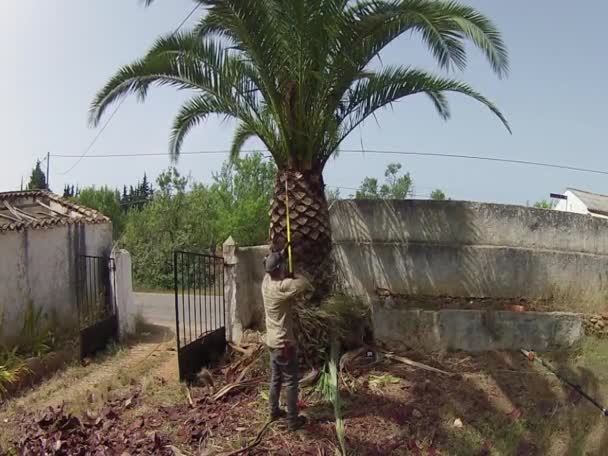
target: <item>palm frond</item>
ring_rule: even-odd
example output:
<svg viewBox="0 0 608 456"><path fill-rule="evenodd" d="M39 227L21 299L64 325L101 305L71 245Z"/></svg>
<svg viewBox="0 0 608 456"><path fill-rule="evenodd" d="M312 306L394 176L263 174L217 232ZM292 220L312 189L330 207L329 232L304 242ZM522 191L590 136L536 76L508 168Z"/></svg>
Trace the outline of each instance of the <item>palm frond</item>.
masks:
<svg viewBox="0 0 608 456"><path fill-rule="evenodd" d="M241 122L237 127L234 134L230 150L230 160L233 161L237 160L243 147L247 140L258 136L257 132L253 129L248 124Z"/></svg>
<svg viewBox="0 0 608 456"><path fill-rule="evenodd" d="M241 107L236 104L225 99L212 96L207 94L203 94L192 99L183 105L173 123L170 141L170 152L172 160L177 161L184 138L190 130L211 115L223 115L227 117L238 118L239 116Z"/></svg>
<svg viewBox="0 0 608 456"><path fill-rule="evenodd" d="M167 85L196 92L195 97L182 108L173 126L170 149L173 159L177 156L186 133L212 114L234 117L239 120L232 146L232 157L236 156L248 138L256 136L266 145L279 167L292 166L303 169L322 168L347 135L376 111L409 95L423 93L428 96L443 119L451 116L446 92L458 92L473 98L485 105L509 128L507 121L494 104L462 82L406 68L389 68L376 72L370 69L371 63L394 40L409 32L421 38L441 69L465 69L467 62L467 43L471 43L484 54L494 72L500 77L506 76L509 68L508 53L501 35L493 22L474 8L449 0L194 0L207 8L193 31L168 35L157 40L143 58L121 68L97 94L90 108L90 124L97 125L109 106L127 95L135 95L143 101L152 86ZM155 0L141 0L146 7Z"/></svg>
<svg viewBox="0 0 608 456"><path fill-rule="evenodd" d="M349 91L346 102L346 106L340 119L342 129L338 144L353 130L378 110L407 96L423 93L430 98L441 117L447 120L450 116L449 104L445 96L445 92L457 92L472 98L484 105L499 118L510 133L511 131L508 122L502 113L492 102L463 82L430 74L421 70L396 67L389 67L380 72L363 78Z"/></svg>
<svg viewBox="0 0 608 456"><path fill-rule="evenodd" d="M221 44L211 40L200 41L191 33L170 36L159 39L143 59L121 68L97 94L90 108L90 124L97 125L107 108L121 98L129 94L135 94L142 101L146 98L149 87L153 84L161 86L168 85L181 89L189 89L228 99L233 99L236 103L244 104L254 111L258 108L257 89L255 81L248 77L250 73L247 64L232 56Z"/></svg>

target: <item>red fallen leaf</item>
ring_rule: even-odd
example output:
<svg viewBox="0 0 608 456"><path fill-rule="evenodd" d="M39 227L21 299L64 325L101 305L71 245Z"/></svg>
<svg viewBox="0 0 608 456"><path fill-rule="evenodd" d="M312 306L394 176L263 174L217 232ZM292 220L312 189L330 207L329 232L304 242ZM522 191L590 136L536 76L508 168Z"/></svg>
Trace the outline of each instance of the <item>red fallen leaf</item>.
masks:
<svg viewBox="0 0 608 456"><path fill-rule="evenodd" d="M303 410L307 408L308 406L306 401L304 400L298 400L298 408L301 410Z"/></svg>
<svg viewBox="0 0 608 456"><path fill-rule="evenodd" d="M506 415L514 421L518 421L521 418L522 414L521 410L517 408L515 408L510 412Z"/></svg>
<svg viewBox="0 0 608 456"><path fill-rule="evenodd" d="M434 447L432 446L428 448L428 456L437 456L439 455L438 450Z"/></svg>

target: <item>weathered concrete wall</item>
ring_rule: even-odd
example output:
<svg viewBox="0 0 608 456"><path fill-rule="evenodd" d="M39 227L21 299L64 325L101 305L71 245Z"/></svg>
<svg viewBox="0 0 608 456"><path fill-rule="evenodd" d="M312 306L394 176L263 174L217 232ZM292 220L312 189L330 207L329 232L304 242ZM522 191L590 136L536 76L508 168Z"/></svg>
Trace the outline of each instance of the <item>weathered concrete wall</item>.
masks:
<svg viewBox="0 0 608 456"><path fill-rule="evenodd" d="M61 325L70 326L77 324L77 310L75 286L75 268L77 254L98 255L110 255L112 243L112 224L74 224L54 227L50 229L25 230L20 232L4 232L0 234L0 250L2 257L0 264L0 342L9 341L17 335L22 325L24 312L28 305L32 305L36 308L42 307L47 318L54 319Z"/></svg>
<svg viewBox="0 0 608 456"><path fill-rule="evenodd" d="M522 348L537 351L548 351L571 348L584 334L583 323L580 315L569 313L552 313L496 311L447 309L438 311L414 309L387 309L375 306L373 319L375 338L391 344L402 344L431 351L458 350L473 352L500 350L518 350Z"/></svg>
<svg viewBox="0 0 608 456"><path fill-rule="evenodd" d="M229 325L228 331L230 340L237 343L241 341L242 334L245 329L261 327L264 323L264 309L261 291L261 284L265 274L263 265L263 261L269 250L268 246L237 247L231 237L224 244L223 250L225 269L224 274L225 288L224 293Z"/></svg>
<svg viewBox="0 0 608 456"><path fill-rule="evenodd" d="M334 253L343 284L355 293L374 301L376 288L386 288L399 294L550 299L562 310L592 312L608 311L608 222L583 215L515 206L449 201L338 201L330 211L335 248Z"/></svg>

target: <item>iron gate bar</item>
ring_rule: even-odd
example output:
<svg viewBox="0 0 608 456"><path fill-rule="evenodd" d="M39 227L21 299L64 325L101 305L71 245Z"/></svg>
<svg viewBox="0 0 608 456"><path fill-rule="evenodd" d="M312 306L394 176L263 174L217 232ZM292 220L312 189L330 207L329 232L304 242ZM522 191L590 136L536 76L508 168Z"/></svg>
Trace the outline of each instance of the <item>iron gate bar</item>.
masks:
<svg viewBox="0 0 608 456"><path fill-rule="evenodd" d="M80 333L80 344L81 358L91 355L107 346L110 341L116 339L118 334L118 325L116 308L115 283L115 266L113 258L97 256L78 255L76 259L76 295ZM111 285L114 279L114 286Z"/></svg>
<svg viewBox="0 0 608 456"><path fill-rule="evenodd" d="M219 360L226 348L225 309L225 298L223 294L224 273L223 268L223 258L218 256L182 251L174 251L173 265L174 269L174 283L176 331L180 380L190 380L201 368Z"/></svg>

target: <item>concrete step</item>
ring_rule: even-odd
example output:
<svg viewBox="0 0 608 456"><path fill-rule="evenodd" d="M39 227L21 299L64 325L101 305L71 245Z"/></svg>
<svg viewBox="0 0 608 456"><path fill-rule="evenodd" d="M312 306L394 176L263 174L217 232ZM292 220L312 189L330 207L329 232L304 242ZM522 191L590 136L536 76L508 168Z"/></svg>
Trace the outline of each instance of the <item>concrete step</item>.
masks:
<svg viewBox="0 0 608 456"><path fill-rule="evenodd" d="M373 309L373 321L375 336L380 342L397 343L432 351L447 350L478 352L500 350L518 350L522 348L537 351L551 351L572 347L584 334L583 315L563 312L527 312L447 309L441 310L396 309L375 305Z"/></svg>

